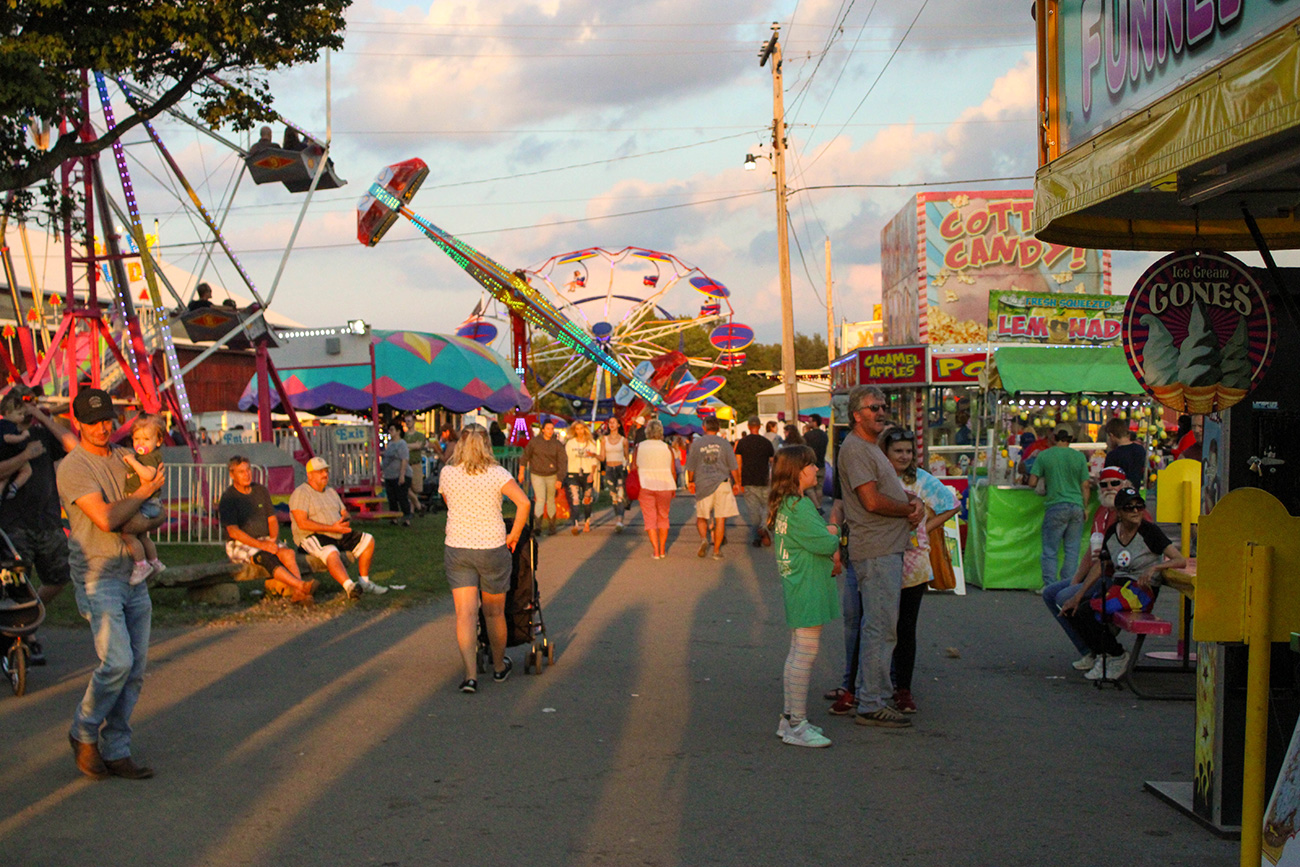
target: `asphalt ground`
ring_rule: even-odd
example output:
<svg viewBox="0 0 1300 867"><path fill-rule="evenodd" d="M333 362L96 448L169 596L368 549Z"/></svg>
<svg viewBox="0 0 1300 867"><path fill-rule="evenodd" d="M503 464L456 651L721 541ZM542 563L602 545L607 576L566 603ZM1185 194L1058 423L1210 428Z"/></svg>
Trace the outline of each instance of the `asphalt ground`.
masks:
<svg viewBox="0 0 1300 867"><path fill-rule="evenodd" d="M538 570L547 630L559 653L540 677L524 674L522 648L512 649L516 672L502 685L483 678L477 695L462 695L450 599L416 610L154 631L148 679L135 715L135 757L158 771L153 780L89 782L75 772L65 732L96 659L86 631L44 629L49 666L32 669L28 696L0 695L0 865L520 865L763 865L815 864L952 865L1236 865L1238 850L1142 790L1144 780L1190 781L1193 761L1193 703L1136 700L1131 693L1096 689L1069 666L1075 654L1035 594L1003 591L928 595L921 608L914 728L900 731L866 728L827 714L820 693L838 683L843 658L841 625L827 626L816 668L809 714L834 742L822 751L786 746L773 735L781 708L781 669L789 641L771 549L746 546L747 532L736 519L723 562L700 558L688 499L677 498L667 560L652 561L639 518L621 535L603 514L590 534L543 539Z"/></svg>

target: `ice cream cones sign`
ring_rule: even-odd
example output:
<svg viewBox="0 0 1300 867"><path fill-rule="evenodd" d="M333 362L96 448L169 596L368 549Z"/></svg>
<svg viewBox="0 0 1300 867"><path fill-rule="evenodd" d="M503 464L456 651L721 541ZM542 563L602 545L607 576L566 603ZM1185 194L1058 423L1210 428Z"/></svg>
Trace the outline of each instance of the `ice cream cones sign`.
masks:
<svg viewBox="0 0 1300 867"><path fill-rule="evenodd" d="M1126 304L1123 321L1123 344L1130 367L1145 390L1161 404L1181 413L1204 414L1224 410L1242 400L1263 376L1272 360L1278 335L1271 297L1245 265L1223 252L1181 251L1160 259L1143 274Z"/></svg>

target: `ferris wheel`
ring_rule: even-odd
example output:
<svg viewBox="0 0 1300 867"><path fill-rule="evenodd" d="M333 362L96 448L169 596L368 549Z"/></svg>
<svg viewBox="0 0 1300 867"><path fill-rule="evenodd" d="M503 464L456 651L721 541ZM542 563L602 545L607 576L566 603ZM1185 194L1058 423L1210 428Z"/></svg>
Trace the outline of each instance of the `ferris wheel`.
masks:
<svg viewBox="0 0 1300 867"><path fill-rule="evenodd" d="M657 360L678 351L685 357L665 391L671 405L700 402L722 387L721 376L693 377L687 367L713 372L744 363L744 349L753 339L753 330L734 321L730 289L700 269L671 254L631 245L616 251L597 246L555 255L521 273L532 287L547 297L557 310L580 327L615 360L628 377L648 382ZM609 373L560 343L533 347L531 358L538 381L537 398L553 393L566 394L581 383L592 406L615 400L617 387ZM457 330L460 335L490 343L499 335L491 306L481 302ZM686 331L708 328L709 350L687 353L683 337Z"/></svg>

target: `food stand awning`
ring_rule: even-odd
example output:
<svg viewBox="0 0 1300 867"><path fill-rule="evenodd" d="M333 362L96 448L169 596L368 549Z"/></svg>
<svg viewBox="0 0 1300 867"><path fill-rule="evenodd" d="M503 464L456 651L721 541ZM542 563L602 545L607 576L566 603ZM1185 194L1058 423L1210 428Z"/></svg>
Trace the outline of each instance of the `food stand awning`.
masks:
<svg viewBox="0 0 1300 867"><path fill-rule="evenodd" d="M1300 44L1295 31L1296 10L1289 4L1237 6L1237 19L1215 25L1213 7L1207 4L1209 29L1184 43L1180 34L1165 53L1162 30L1159 53L1152 53L1154 34L1129 35L1127 4L1084 4L1075 0L1053 5L1058 14L1047 14L1047 0L1038 0L1039 86L1046 121L1040 134L1040 166L1035 179L1034 221L1036 237L1053 243L1140 250L1169 250L1194 246L1233 250L1257 247L1242 218L1242 205L1249 208L1266 240L1275 247L1300 248L1300 83Z"/></svg>
<svg viewBox="0 0 1300 867"><path fill-rule="evenodd" d="M1002 389L1010 393L1084 393L1101 394L1116 393L1139 395L1144 392L1132 372L1121 347L1088 348L1070 347L1026 347L999 347L994 354L994 376L1000 377Z"/></svg>

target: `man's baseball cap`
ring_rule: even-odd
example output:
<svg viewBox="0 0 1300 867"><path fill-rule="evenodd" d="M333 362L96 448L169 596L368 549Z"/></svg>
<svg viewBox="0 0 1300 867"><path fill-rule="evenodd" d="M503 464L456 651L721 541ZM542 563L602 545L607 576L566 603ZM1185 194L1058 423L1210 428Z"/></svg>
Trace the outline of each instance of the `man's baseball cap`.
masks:
<svg viewBox="0 0 1300 867"><path fill-rule="evenodd" d="M1103 468L1099 476L1100 481L1110 480L1127 481L1127 477L1123 470L1117 467L1112 466Z"/></svg>
<svg viewBox="0 0 1300 867"><path fill-rule="evenodd" d="M324 458L317 456L310 459L306 465L306 472L309 473L328 469L329 465Z"/></svg>
<svg viewBox="0 0 1300 867"><path fill-rule="evenodd" d="M1115 501L1115 510L1122 510L1126 507L1133 505L1145 507L1145 501L1141 495L1135 490L1131 488L1122 489L1116 496Z"/></svg>
<svg viewBox="0 0 1300 867"><path fill-rule="evenodd" d="M1061 425L1055 431L1054 437L1057 442L1072 442L1074 438L1074 432L1069 426Z"/></svg>
<svg viewBox="0 0 1300 867"><path fill-rule="evenodd" d="M93 388L86 388L79 391L73 403L73 413L76 420L83 424L93 424L105 421L115 421L118 416L109 394L101 389Z"/></svg>

